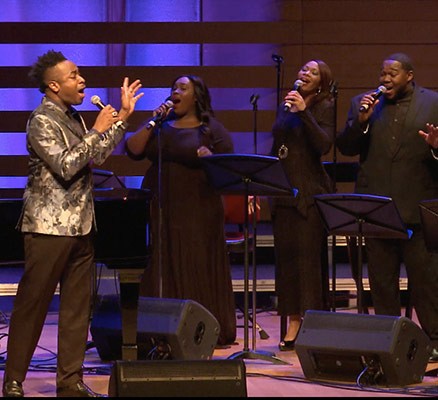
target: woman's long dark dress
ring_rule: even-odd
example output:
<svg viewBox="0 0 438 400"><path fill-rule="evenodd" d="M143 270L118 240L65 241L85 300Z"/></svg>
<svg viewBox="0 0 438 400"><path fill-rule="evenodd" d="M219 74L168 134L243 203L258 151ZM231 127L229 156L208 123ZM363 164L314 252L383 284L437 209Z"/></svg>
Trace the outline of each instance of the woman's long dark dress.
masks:
<svg viewBox="0 0 438 400"><path fill-rule="evenodd" d="M272 199L272 214L276 264L276 290L278 298L278 314L284 316L299 314L303 315L307 309L328 309L328 275L326 239L327 234L315 205L313 196L317 194L328 193L332 190L332 183L321 161L321 156L329 151L334 139L334 102L326 99L301 112L291 113L280 108L273 129L273 143L272 154L276 156L281 145L285 144L289 150L288 156L280 161L293 187L299 190L296 198L283 196Z"/></svg>
<svg viewBox="0 0 438 400"><path fill-rule="evenodd" d="M161 193L162 215L162 249L161 257L162 297L194 300L208 309L216 318L220 325L219 345L232 344L236 337L236 323L235 304L228 255L226 249L224 230L224 213L221 198L209 183L196 150L202 145L209 147L213 153L230 153L234 150L230 135L220 122L212 118L210 122L210 132L207 136L200 128L181 129L170 126L168 122L164 123L161 129L162 167ZM151 205L152 242L153 254L151 263L146 269L141 283L140 292L142 296L159 297L158 232L159 213L158 204L158 150L156 130L145 148L145 156L153 162L145 176L142 187L152 189L154 196Z"/></svg>

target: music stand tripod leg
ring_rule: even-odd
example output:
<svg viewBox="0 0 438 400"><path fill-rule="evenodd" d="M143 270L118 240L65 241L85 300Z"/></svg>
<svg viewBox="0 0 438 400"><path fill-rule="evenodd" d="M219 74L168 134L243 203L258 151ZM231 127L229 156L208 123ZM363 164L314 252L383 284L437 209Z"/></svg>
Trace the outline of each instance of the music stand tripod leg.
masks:
<svg viewBox="0 0 438 400"><path fill-rule="evenodd" d="M243 351L235 353L228 357L228 359L258 359L271 362L275 364L287 364L289 363L277 357L273 353L262 351L255 351L255 346L254 335L253 338L253 350L249 350L249 326L248 322L249 318L249 260L248 237L248 224L249 220L248 215L248 194L246 191L245 196L245 216L244 237L245 243L244 250L245 248L244 265L244 347ZM253 303L253 325L255 328L255 319L254 308L255 304ZM253 282L253 291L255 291L255 285Z"/></svg>
<svg viewBox="0 0 438 400"><path fill-rule="evenodd" d="M364 221L362 219L358 219L358 227L359 231L357 239L358 252L357 281L356 285L357 287L357 303L358 313L364 313L368 314L368 308L363 306L363 296L364 292L363 285L363 261L362 252L363 236L362 225Z"/></svg>
<svg viewBox="0 0 438 400"><path fill-rule="evenodd" d="M269 339L269 335L256 321L255 326L256 330L260 333L259 334L260 339L264 340ZM241 305L237 304L237 308L244 314L244 311ZM248 315L249 322L252 324L254 324L254 322L251 315Z"/></svg>
<svg viewBox="0 0 438 400"><path fill-rule="evenodd" d="M358 313L363 313L363 304L362 300L363 286L363 275L362 254L362 236L363 235L359 234L358 239L358 266L357 271L358 269L357 286L357 303Z"/></svg>

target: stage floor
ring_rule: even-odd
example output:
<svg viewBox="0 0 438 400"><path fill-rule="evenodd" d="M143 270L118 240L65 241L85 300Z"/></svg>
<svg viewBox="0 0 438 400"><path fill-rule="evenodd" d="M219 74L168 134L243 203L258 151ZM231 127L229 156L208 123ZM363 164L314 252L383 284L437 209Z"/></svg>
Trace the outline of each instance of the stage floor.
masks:
<svg viewBox="0 0 438 400"><path fill-rule="evenodd" d="M238 325L238 336L235 344L226 349L215 349L212 360L226 360L237 353L251 353L255 358L244 358L248 397L366 397L409 396L413 395L437 397L438 393L437 363L428 363L422 383L401 387L363 387L351 382L334 381L318 382L306 379L296 352L281 352L277 349L280 338L280 318L275 311L275 270L272 261L272 247L270 241L257 255L256 277L257 291L257 308L256 321L258 325L253 330L251 322L245 333L242 309L236 308L236 317ZM55 379L58 308L58 296L55 296L36 352L32 360L31 367L24 385L25 395L31 397L51 397L56 395ZM6 351L8 324L13 301L23 269L20 265L1 265L0 270L0 347L3 367ZM94 390L100 393L107 393L112 363L101 360L90 333L90 349L86 352L84 381ZM336 264L336 312L357 313L356 302L356 289L349 264L345 261ZM98 296L117 296L119 292L119 278L118 271L107 268L103 265L98 265L96 269ZM231 264L233 283L237 304L243 304L242 299L244 295L244 267L239 260L234 260ZM267 354L282 361L282 364L257 358L258 354ZM408 283L403 269L400 281L401 290L406 289ZM249 286L252 291L253 267L252 261L249 266ZM368 292L368 284L366 268L364 264L364 289ZM140 396L148 397L147 390ZM209 392L205 397L216 395ZM418 323L414 312L413 320ZM330 277L334 274L331 266ZM369 308L370 315L373 310ZM333 282L329 281L332 288Z"/></svg>
<svg viewBox="0 0 438 400"><path fill-rule="evenodd" d="M361 387L352 382L333 381L319 382L306 379L303 373L299 359L295 351L285 352L278 351L279 331L279 317L271 312L261 312L256 316L257 322L269 338L261 339L259 334L255 332L255 339L253 343L253 329L249 326L247 347L255 359L244 359L246 371L245 379L248 397L397 397L414 395L436 397L438 393L438 379L436 372L438 367L438 363L429 363L426 368L426 374L421 383L409 385L405 387L383 387L377 386ZM58 316L56 312L51 312L48 316L37 350L34 355L28 375L24 385L25 395L29 397L51 397L56 395L55 375L57 322ZM84 365L85 371L84 381L95 391L101 393L107 393L111 371L112 362L102 362L94 346L87 351ZM233 354L242 353L245 348L242 314L238 311L236 315L238 326L238 336L236 344L226 349L219 349L214 351L212 360L225 360ZM3 314L1 325L2 337L0 343L3 358L5 353L8 328L8 315ZM258 354L273 356L285 363L281 364L256 358ZM146 388L140 397L148 397L149 393ZM339 310L338 312L356 313L356 310ZM181 386L181 392L179 397L185 396L183 383ZM205 397L215 396L213 388L211 393L206 393ZM192 366L188 360L187 365ZM435 376L427 376L428 373ZM157 391L153 397L157 397Z"/></svg>

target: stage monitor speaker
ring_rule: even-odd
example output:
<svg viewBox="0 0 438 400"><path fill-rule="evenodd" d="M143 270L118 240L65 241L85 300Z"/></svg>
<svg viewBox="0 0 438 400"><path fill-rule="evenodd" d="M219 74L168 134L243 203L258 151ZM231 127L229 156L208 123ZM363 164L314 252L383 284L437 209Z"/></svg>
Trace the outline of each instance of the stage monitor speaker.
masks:
<svg viewBox="0 0 438 400"><path fill-rule="evenodd" d="M95 303L90 326L90 331L92 339L92 343L96 348L100 358L104 361L110 361L120 359L122 359L122 331L120 296L115 294L107 294L98 296Z"/></svg>
<svg viewBox="0 0 438 400"><path fill-rule="evenodd" d="M220 328L218 321L205 307L195 301L165 298L152 298L140 296L138 300L137 333L137 342L138 354L137 359L141 360L156 359L192 360L205 359L210 359L213 354L218 339ZM93 341L100 357L104 361L122 360L121 350L122 346L121 317L120 304L117 296L107 296L99 301L91 322L90 330Z"/></svg>
<svg viewBox="0 0 438 400"><path fill-rule="evenodd" d="M368 385L397 386L403 386L422 382L431 350L431 342L421 328L408 318L400 317L308 310L305 314L302 325L296 341L296 351L305 376L311 380L322 380L353 381Z"/></svg>
<svg viewBox="0 0 438 400"><path fill-rule="evenodd" d="M109 397L247 397L245 365L243 360L193 360L189 361L173 360L158 360L154 361L117 361L113 364L110 378L108 391Z"/></svg>
<svg viewBox="0 0 438 400"><path fill-rule="evenodd" d="M191 300L143 297L140 296L138 304L138 329L143 339L151 343L153 347L146 359L169 358L175 360L207 360L211 358L218 340L220 329L219 323L212 313L200 304Z"/></svg>

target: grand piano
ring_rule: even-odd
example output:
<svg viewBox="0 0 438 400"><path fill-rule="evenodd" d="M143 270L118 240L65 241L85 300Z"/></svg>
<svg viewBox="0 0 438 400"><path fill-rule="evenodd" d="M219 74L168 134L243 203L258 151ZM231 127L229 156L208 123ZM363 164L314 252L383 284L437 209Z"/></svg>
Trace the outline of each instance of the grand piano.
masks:
<svg viewBox="0 0 438 400"><path fill-rule="evenodd" d="M94 238L95 248L95 259L96 265L104 263L107 268L116 270L119 278L122 331L122 360L137 360L137 310L140 278L151 254L149 235L149 202L151 195L150 190L123 188L97 184L94 191L97 232ZM22 204L23 189L0 189L0 266L23 264L24 257L22 236L15 228L20 215Z"/></svg>
<svg viewBox="0 0 438 400"><path fill-rule="evenodd" d="M99 263L105 263L108 268L121 268L138 267L145 264L150 254L149 235L149 219L148 204L150 197L150 191L141 189L113 188L94 189L95 207L97 226L97 232L94 238L95 244L95 261ZM0 260L0 265L22 264L24 259L22 236L15 228L21 212L23 189L0 189L0 241L1 245Z"/></svg>

